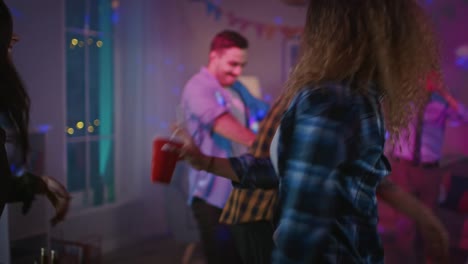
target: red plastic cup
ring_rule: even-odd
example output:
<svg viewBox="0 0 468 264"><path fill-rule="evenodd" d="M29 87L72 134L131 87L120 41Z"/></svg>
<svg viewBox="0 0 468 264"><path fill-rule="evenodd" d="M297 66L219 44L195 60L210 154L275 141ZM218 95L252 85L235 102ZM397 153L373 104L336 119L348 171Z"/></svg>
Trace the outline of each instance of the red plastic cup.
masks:
<svg viewBox="0 0 468 264"><path fill-rule="evenodd" d="M173 152L162 150L163 146L166 144L178 148L182 148L183 144L179 142L172 141L167 138L156 138L153 143L152 171L151 178L153 183L159 182L158 183L170 184L176 164L179 159L178 154Z"/></svg>

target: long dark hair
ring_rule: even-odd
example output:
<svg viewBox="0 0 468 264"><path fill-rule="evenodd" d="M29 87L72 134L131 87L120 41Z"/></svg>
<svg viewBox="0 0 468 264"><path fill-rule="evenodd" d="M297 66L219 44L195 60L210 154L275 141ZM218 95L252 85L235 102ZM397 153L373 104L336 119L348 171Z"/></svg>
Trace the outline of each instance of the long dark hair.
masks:
<svg viewBox="0 0 468 264"><path fill-rule="evenodd" d="M9 49L13 31L13 23L11 14L8 8L2 0L0 0L0 113L5 113L16 129L18 136L16 142L17 146L21 149L23 157L23 161L26 162L29 147L28 132L30 101L29 97L21 80L11 60L9 53Z"/></svg>

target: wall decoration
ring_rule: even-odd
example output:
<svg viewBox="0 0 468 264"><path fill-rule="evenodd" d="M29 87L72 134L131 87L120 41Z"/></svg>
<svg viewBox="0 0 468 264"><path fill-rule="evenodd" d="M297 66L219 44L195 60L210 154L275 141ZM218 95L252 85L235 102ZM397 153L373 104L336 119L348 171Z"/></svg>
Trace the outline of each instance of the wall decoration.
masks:
<svg viewBox="0 0 468 264"><path fill-rule="evenodd" d="M290 72L294 66L296 64L299 57L300 45L300 38L298 37L293 37L284 40L283 49L283 81L286 81L290 73Z"/></svg>
<svg viewBox="0 0 468 264"><path fill-rule="evenodd" d="M276 34L279 34L285 38L290 39L302 33L303 27L296 26L292 26L270 23L265 23L257 21L240 16L233 12L222 8L214 2L209 0L189 0L195 2L200 2L205 4L206 10L208 16L212 16L216 21L220 21L223 17L226 18L229 26L232 27L238 28L239 31L244 32L247 30L252 29L255 31L258 37L263 37L268 39L272 39Z"/></svg>

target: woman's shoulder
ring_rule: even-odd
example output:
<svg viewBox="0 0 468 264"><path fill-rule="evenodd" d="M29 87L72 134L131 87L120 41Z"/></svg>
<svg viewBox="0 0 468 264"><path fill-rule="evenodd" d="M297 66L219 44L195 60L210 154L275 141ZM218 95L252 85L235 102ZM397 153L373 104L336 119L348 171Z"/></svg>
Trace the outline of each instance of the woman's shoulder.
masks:
<svg viewBox="0 0 468 264"><path fill-rule="evenodd" d="M290 105L290 108L308 108L312 107L316 108L321 107L331 107L335 108L337 107L341 108L344 107L351 106L354 97L354 93L351 88L347 85L342 83L336 82L330 82L317 85L308 85L301 89L301 91L296 94Z"/></svg>

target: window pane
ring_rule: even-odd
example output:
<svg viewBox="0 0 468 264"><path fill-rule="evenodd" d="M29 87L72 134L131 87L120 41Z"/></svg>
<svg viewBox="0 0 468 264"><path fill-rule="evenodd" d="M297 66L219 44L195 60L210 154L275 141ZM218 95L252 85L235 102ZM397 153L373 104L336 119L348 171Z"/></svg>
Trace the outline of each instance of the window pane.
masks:
<svg viewBox="0 0 468 264"><path fill-rule="evenodd" d="M96 206L115 201L114 184L114 140L113 136L114 128L114 113L113 38L113 17L112 0L66 0L66 22L67 32L66 36L67 48L66 54L67 64L67 132L68 138L67 149L68 159L67 184L71 192L83 192L83 204ZM84 30L88 28L92 31Z"/></svg>
<svg viewBox="0 0 468 264"><path fill-rule="evenodd" d="M85 42L83 36L73 33L67 33L67 52L66 56L67 66L67 92L66 90L67 98L67 133L68 137L76 137L85 135L85 119L86 115L85 104L86 100L85 85Z"/></svg>
<svg viewBox="0 0 468 264"><path fill-rule="evenodd" d="M114 92L113 71L113 50L111 38L98 38L93 45L89 45L89 92L90 96L89 101L89 117L90 123L88 129L88 133L96 135L112 135L113 133Z"/></svg>
<svg viewBox="0 0 468 264"><path fill-rule="evenodd" d="M101 1L99 0L90 0L89 13L90 20L89 21L90 29L95 31L99 31L99 5Z"/></svg>
<svg viewBox="0 0 468 264"><path fill-rule="evenodd" d="M86 142L73 142L71 143L67 143L67 186L70 191L84 191L86 188Z"/></svg>
<svg viewBox="0 0 468 264"><path fill-rule="evenodd" d="M115 200L114 185L114 141L111 139L107 140L90 141L90 182L93 195L93 205L96 206L105 203L113 202Z"/></svg>
<svg viewBox="0 0 468 264"><path fill-rule="evenodd" d="M84 28L85 24L86 10L86 0L66 0L65 8L66 10L66 27L68 28L72 27L73 28Z"/></svg>
<svg viewBox="0 0 468 264"><path fill-rule="evenodd" d="M113 21L114 17L112 6L112 0L90 0L90 29L96 31L108 33L109 31L111 26L110 26Z"/></svg>

